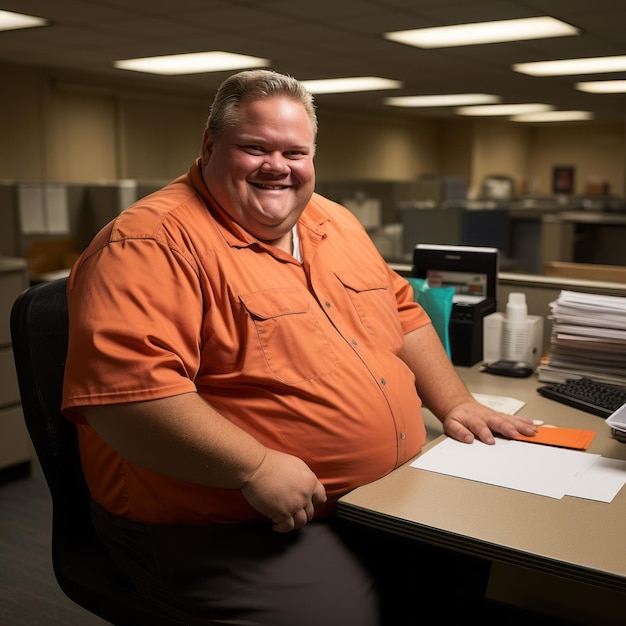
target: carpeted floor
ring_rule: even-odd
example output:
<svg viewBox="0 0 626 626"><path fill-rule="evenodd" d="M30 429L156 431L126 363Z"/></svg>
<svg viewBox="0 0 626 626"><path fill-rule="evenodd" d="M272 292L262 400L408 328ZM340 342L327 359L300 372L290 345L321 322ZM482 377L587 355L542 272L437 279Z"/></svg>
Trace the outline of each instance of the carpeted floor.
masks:
<svg viewBox="0 0 626 626"><path fill-rule="evenodd" d="M106 622L84 610L66 597L56 583L53 572L50 553L50 530L51 504L49 494L43 478L36 467L31 476L14 480L0 485L0 625L9 626L104 626Z"/></svg>

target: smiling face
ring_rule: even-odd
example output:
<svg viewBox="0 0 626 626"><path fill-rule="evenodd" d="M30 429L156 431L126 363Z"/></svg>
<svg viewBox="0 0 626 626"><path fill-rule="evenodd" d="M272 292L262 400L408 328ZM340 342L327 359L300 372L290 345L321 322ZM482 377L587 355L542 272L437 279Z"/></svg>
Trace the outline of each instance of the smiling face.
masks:
<svg viewBox="0 0 626 626"><path fill-rule="evenodd" d="M313 161L315 140L311 121L303 105L285 96L273 96L257 100L243 101L240 106L237 124L225 126L217 138L207 128L204 133L201 154L203 178L210 192L223 209L243 228L258 239L287 249L286 242L291 242L291 231L313 193L315 182Z"/></svg>

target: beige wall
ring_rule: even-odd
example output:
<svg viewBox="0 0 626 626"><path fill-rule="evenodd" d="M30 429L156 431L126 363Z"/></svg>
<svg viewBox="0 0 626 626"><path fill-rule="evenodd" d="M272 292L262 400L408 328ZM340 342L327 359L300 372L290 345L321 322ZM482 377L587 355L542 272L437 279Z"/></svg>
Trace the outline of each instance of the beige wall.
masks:
<svg viewBox="0 0 626 626"><path fill-rule="evenodd" d="M139 93L121 89L103 88L74 80L58 80L38 70L0 67L0 81L9 97L0 101L0 180L88 183L128 178L142 180L168 180L186 170L197 155L208 110L209 98L186 98L160 93Z"/></svg>
<svg viewBox="0 0 626 626"><path fill-rule="evenodd" d="M0 180L32 181L89 182L127 178L143 181L172 179L186 169L197 153L211 95L183 98L174 94L130 92L127 87L101 87L93 80L59 77L39 69L0 66L0 79L5 96L0 103ZM472 193L477 193L485 175L504 174L513 176L521 188L550 194L552 166L573 165L576 169L577 191L583 192L588 179L605 178L614 194L624 196L626 160L625 124L582 123L559 126L527 126L491 120L426 119L417 117L368 116L320 110L320 130L316 160L318 181L360 179L403 181L430 174L464 176Z"/></svg>
<svg viewBox="0 0 626 626"><path fill-rule="evenodd" d="M529 179L537 181L543 191L549 193L551 189L552 177L552 167L556 165L575 167L575 193L584 194L588 182L599 179L608 181L612 193L622 197L626 194L626 189L624 180L626 165L626 148L624 124L589 123L559 126L551 126L541 129L533 127L530 132L529 154L533 156L529 161L527 170Z"/></svg>
<svg viewBox="0 0 626 626"><path fill-rule="evenodd" d="M195 102L191 101L161 100L153 101L148 99L135 98L123 100L120 112L122 127L121 134L124 177L142 180L151 179L169 179L186 171L194 158L198 157L203 132L208 112L208 103L201 101Z"/></svg>
<svg viewBox="0 0 626 626"><path fill-rule="evenodd" d="M441 171L448 175L462 178L469 182L472 176L472 147L474 140L474 127L471 121L464 119L454 119L439 123L439 140L441 148Z"/></svg>
<svg viewBox="0 0 626 626"><path fill-rule="evenodd" d="M37 180L45 178L45 169L43 161L45 153L44 123L43 118L46 101L43 85L44 81L36 71L25 72L15 69L0 67L0 82L3 94L0 103L0 179L11 179Z"/></svg>
<svg viewBox="0 0 626 626"><path fill-rule="evenodd" d="M112 180L120 177L121 173L118 160L118 132L116 120L116 102L114 98L78 93L62 93L52 92L47 99L48 106L45 111L44 142L43 147L45 179L52 181L79 182L86 180Z"/></svg>
<svg viewBox="0 0 626 626"><path fill-rule="evenodd" d="M317 178L324 181L363 179L398 181L412 180L421 175L441 173L441 149L438 124L431 120L404 118L383 118L374 116L350 115L334 112L319 111L318 151L316 158Z"/></svg>
<svg viewBox="0 0 626 626"><path fill-rule="evenodd" d="M496 175L510 176L514 179L517 191L523 189L527 175L529 161L535 158L530 155L528 135L529 131L527 127L499 120L490 120L481 119L473 121L473 131L471 149L471 176L469 182L470 193L476 197L480 193L484 177Z"/></svg>

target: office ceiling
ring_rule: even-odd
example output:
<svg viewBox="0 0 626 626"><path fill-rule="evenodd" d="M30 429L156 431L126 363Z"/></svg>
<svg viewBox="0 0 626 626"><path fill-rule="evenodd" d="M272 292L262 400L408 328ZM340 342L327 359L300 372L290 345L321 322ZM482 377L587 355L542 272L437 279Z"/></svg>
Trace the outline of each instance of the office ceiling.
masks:
<svg viewBox="0 0 626 626"><path fill-rule="evenodd" d="M403 90L316 96L317 108L358 110L390 114L447 117L454 115L454 109L397 109L382 104L385 95L425 95L445 93L484 92L501 96L504 103L537 102L550 104L560 109L592 110L598 120L624 120L626 95L591 95L574 90L574 83L594 77L533 78L511 71L512 63L570 58L626 54L626 2L616 0L312 0L2 0L0 9L50 18L51 26L0 32L0 64L42 66L64 78L74 75L101 87L124 82L131 88L160 90L211 99L218 84L231 72L163 77L114 69L112 63L117 59L212 50L220 50L270 58L272 68L302 80L352 76L378 76L404 82ZM477 21L530 17L550 15L582 29L580 36L431 50L423 50L384 40L382 32ZM626 78L624 73L601 75L595 79Z"/></svg>

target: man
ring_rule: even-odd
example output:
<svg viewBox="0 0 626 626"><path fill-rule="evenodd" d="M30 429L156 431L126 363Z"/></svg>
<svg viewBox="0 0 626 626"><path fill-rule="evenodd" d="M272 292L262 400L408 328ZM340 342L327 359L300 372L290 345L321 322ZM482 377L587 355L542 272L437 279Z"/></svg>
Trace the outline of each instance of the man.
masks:
<svg viewBox="0 0 626 626"><path fill-rule="evenodd" d="M243 72L227 79L216 95L202 140L201 156L187 174L126 210L98 234L76 264L69 279L70 334L63 412L77 423L84 470L94 500L94 523L120 565L146 597L185 624L261 624L268 626L320 624L379 624L379 591L368 551L332 517L337 498L357 486L379 478L419 453L426 437L420 411L422 401L442 420L446 433L460 440L493 443L493 431L508 436L535 432L530 420L499 414L476 403L453 369L426 314L413 300L410 285L386 266L361 226L348 211L314 193L314 158L317 123L312 98L296 80L266 70Z"/></svg>

